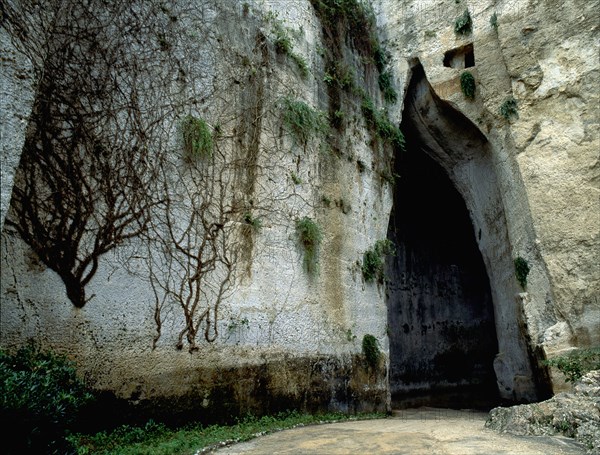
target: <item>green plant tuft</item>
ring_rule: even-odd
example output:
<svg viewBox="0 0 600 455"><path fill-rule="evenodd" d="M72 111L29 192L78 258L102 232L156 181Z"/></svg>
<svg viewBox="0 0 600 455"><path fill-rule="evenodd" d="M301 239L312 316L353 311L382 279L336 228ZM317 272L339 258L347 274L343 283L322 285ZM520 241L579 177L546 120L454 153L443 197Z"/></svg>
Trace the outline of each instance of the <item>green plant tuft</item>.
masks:
<svg viewBox="0 0 600 455"><path fill-rule="evenodd" d="M248 212L244 214L244 223L248 225L253 231L258 232L261 228L262 227L262 223L261 219L257 217L253 217L251 213Z"/></svg>
<svg viewBox="0 0 600 455"><path fill-rule="evenodd" d="M470 34L472 31L472 20L468 9L466 9L461 16L458 17L455 21L454 29L455 33L462 35Z"/></svg>
<svg viewBox="0 0 600 455"><path fill-rule="evenodd" d="M2 447L10 453L67 453L68 444L64 438L77 421L80 411L93 400L93 396L82 381L77 377L74 365L64 357L48 352L42 352L32 344L19 350L14 356L0 349L0 411L3 421L12 425L10 437L4 441L8 446Z"/></svg>
<svg viewBox="0 0 600 455"><path fill-rule="evenodd" d="M309 73L308 64L304 58L293 51L293 43L288 31L280 22L275 22L273 26L274 44L276 52L280 54L286 55L296 64L300 71L301 77L306 78Z"/></svg>
<svg viewBox="0 0 600 455"><path fill-rule="evenodd" d="M527 284L527 277L530 271L529 265L525 259L519 256L514 260L515 272L518 281L523 289L525 289Z"/></svg>
<svg viewBox="0 0 600 455"><path fill-rule="evenodd" d="M582 349L575 351L563 356L559 356L543 362L547 366L555 367L565 375L565 380L568 382L575 382L588 372L594 370L600 370L600 347L584 349Z"/></svg>
<svg viewBox="0 0 600 455"><path fill-rule="evenodd" d="M405 148L405 139L401 130L390 122L385 111L378 111L375 107L372 99L365 95L362 102L361 107L363 115L368 126L382 139L388 142L398 149L403 151Z"/></svg>
<svg viewBox="0 0 600 455"><path fill-rule="evenodd" d="M476 86L474 77L470 71L466 71L461 74L460 79L461 89L466 98L473 99L475 96Z"/></svg>
<svg viewBox="0 0 600 455"><path fill-rule="evenodd" d="M381 92L382 91L384 99L389 103L395 103L397 100L397 94L392 85L392 76L389 71L385 71L379 75L378 81Z"/></svg>
<svg viewBox="0 0 600 455"><path fill-rule="evenodd" d="M275 23L273 27L274 40L273 42L277 53L288 55L293 51L293 45L291 39L287 30L279 23Z"/></svg>
<svg viewBox="0 0 600 455"><path fill-rule="evenodd" d="M301 179L296 173L292 171L290 174L290 176L294 185L298 185L302 184L302 180Z"/></svg>
<svg viewBox="0 0 600 455"><path fill-rule="evenodd" d="M493 13L491 17L490 18L490 24L496 31L498 28L498 18L496 13Z"/></svg>
<svg viewBox="0 0 600 455"><path fill-rule="evenodd" d="M183 141L185 154L188 159L207 157L211 155L213 147L213 140L212 135L207 124L203 119L189 115L184 118L182 125Z"/></svg>
<svg viewBox="0 0 600 455"><path fill-rule="evenodd" d="M363 254L363 262L361 268L365 281L370 282L376 280L381 283L383 283L384 277L384 259L386 255L394 254L394 247L392 242L388 239L376 241L374 246Z"/></svg>
<svg viewBox="0 0 600 455"><path fill-rule="evenodd" d="M381 354L379 347L379 342L373 335L367 334L363 336L362 345L362 351L369 366L374 369L378 367Z"/></svg>
<svg viewBox="0 0 600 455"><path fill-rule="evenodd" d="M296 229L299 239L304 251L304 259L303 264L306 272L311 276L317 275L318 269L318 252L322 239L322 233L320 228L313 220L308 217L304 217L296 222Z"/></svg>
<svg viewBox="0 0 600 455"><path fill-rule="evenodd" d="M518 118L518 106L516 101L512 96L507 98L506 98L500 108L500 113L504 118L508 120L514 116Z"/></svg>
<svg viewBox="0 0 600 455"><path fill-rule="evenodd" d="M302 101L285 98L283 101L283 120L294 136L300 144L306 144L311 135L323 133L327 131L327 125L324 114L320 111L314 109Z"/></svg>
<svg viewBox="0 0 600 455"><path fill-rule="evenodd" d="M296 65L300 71L302 78L304 78L308 77L309 73L309 68L307 63L305 59L301 56L293 52L288 56L295 62Z"/></svg>

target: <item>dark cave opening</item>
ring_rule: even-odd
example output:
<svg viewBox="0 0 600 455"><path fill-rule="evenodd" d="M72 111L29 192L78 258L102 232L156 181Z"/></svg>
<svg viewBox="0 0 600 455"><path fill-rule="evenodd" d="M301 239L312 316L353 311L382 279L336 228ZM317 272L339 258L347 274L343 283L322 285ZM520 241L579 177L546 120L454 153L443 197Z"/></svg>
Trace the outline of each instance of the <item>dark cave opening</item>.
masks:
<svg viewBox="0 0 600 455"><path fill-rule="evenodd" d="M441 166L426 154L418 137L409 133L415 129L403 123L407 143L406 152L396 159L396 173L400 176L395 187L393 207L387 236L396 246L396 254L386 263L389 340L390 344L390 385L393 408L424 406L489 409L500 402L493 365L494 358L498 351L493 305L488 277L465 202Z"/></svg>

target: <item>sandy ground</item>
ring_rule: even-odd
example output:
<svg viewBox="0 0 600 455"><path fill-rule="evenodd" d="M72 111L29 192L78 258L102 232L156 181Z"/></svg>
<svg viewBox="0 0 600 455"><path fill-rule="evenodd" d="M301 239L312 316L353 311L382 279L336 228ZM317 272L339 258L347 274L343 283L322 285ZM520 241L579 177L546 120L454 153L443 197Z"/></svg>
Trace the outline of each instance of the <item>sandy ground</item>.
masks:
<svg viewBox="0 0 600 455"><path fill-rule="evenodd" d="M488 413L468 411L457 411L444 409L422 408L395 412L393 417L387 419L346 422L304 427L274 433L246 442L219 449L211 453L220 454L295 454L327 455L340 454L396 454L419 455L538 455L585 454L584 448L569 438L540 436L516 436L499 434L483 427Z"/></svg>

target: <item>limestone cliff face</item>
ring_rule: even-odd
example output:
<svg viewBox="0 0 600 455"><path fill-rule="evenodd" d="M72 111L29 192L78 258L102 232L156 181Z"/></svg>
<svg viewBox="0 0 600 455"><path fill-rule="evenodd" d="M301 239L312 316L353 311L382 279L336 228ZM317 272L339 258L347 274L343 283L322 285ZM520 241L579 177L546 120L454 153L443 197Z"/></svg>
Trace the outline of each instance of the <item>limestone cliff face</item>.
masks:
<svg viewBox="0 0 600 455"><path fill-rule="evenodd" d="M463 292L488 306L474 309L479 325L465 323L471 334L494 325L497 342L485 342L495 352L479 367L496 380L501 399L529 402L543 397L544 378L540 360L569 348L600 345L600 260L598 179L599 121L598 1L372 1L379 35L391 59L385 68L378 68L363 50L372 44L327 25L318 1L279 2L197 2L189 12L177 1L172 11L184 10L174 23L188 26L170 45L174 54L185 55L187 85L174 76L171 91L183 107L164 122L171 138L165 145L177 157L182 151L177 126L185 113L204 117L219 132L218 151L245 164L231 175L231 217L224 223L243 238L236 281L217 308L208 302L211 342L203 340L203 324L195 346L179 345L188 322L179 304L164 297L147 276L162 277L161 284L178 277L174 264L145 253L146 243L128 243L104 255L86 293L94 297L79 310L67 299L60 277L41 263L10 225L2 232L1 346L12 349L31 339L72 356L93 384L135 404L177 402L184 408L227 415L298 407L350 410L387 409L390 389L411 390L411 385L386 372L402 365L403 328L387 311L406 307L407 289L394 290L406 275L398 261L386 263L390 288L363 279L363 254L391 233L390 215L402 217L404 195L393 189L393 172L402 177L403 168L390 169L394 153L372 127L365 100L383 109L393 125L402 124L415 147L404 153L426 154L443 172L464 202L466 225L482 267L463 276L490 281ZM302 141L285 121L285 102L300 101L330 121L328 132L313 131ZM295 222L306 217L313 219L322 229L318 275L307 275ZM5 206L5 166L26 143L23 125L3 135L3 222ZM14 50L15 63L5 60L8 100L17 98L20 80L15 68L36 64ZM368 365L360 349L365 334L375 335L385 356L378 366ZM175 181L181 205L182 226L195 193L193 175ZM424 323L430 335L437 324L469 321L469 309L459 319L431 307ZM442 280L435 275L415 286L443 281L449 290L436 295L462 295L449 263ZM384 70L390 72L398 101L386 103L377 79ZM461 93L460 76L466 69L475 76L476 96L470 100ZM34 80L14 110L29 115L37 95ZM523 257L531 268L524 290L515 277L514 258ZM472 33L456 34L454 22L467 8L472 19ZM501 116L501 105L513 97L518 115ZM455 344L473 352L479 343L461 340ZM288 38L293 50L282 51L281 36ZM254 216L261 220L258 230L248 228ZM3 49L12 46L3 28ZM415 290L411 295L431 296L428 290ZM206 296L216 287L209 279Z"/></svg>
<svg viewBox="0 0 600 455"><path fill-rule="evenodd" d="M520 350L503 337L504 330L512 333L506 338L517 339L516 325L521 324L530 342L550 356L570 347L597 345L600 332L599 279L598 130L598 2L477 1L443 2L380 2L378 8L381 27L396 61L399 86L408 87L418 62L422 67L436 104L460 112L485 138L490 155L489 160L479 151L469 156L462 145L453 147L456 131L426 113L425 135L436 136L424 140L466 200L491 282L500 347L495 371L502 369L502 357L517 357L509 351ZM525 292L501 283L512 273L511 257L523 256L532 266ZM465 69L473 73L476 83L476 97L471 101L461 93L459 76ZM456 34L453 25L467 9L472 19L472 33ZM505 120L499 111L509 96L515 99L518 113ZM523 319L518 324L510 323L503 327L499 319L519 313ZM429 103L416 101L422 116ZM454 149L454 158L447 156Z"/></svg>

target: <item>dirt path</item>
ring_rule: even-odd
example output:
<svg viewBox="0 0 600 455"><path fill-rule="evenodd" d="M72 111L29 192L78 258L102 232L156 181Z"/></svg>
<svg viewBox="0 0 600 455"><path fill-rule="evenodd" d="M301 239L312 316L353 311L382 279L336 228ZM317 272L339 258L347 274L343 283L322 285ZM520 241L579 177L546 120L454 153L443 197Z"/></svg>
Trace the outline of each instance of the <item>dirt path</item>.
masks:
<svg viewBox="0 0 600 455"><path fill-rule="evenodd" d="M356 421L304 427L275 433L247 442L220 449L212 453L229 455L240 454L281 454L306 455L361 454L369 455L388 454L425 455L535 455L581 454L585 453L584 448L569 438L501 435L484 427L487 413L439 409L423 408L421 409L396 412L394 417L380 420Z"/></svg>

